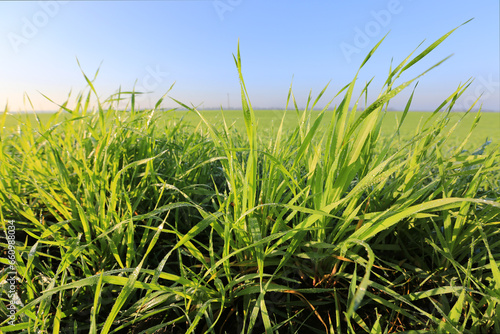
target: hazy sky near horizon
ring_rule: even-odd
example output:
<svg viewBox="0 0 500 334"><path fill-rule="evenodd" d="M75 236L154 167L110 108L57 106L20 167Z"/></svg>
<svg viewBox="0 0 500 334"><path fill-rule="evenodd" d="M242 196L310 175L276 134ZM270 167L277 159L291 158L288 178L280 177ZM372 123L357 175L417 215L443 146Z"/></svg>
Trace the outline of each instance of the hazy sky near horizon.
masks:
<svg viewBox="0 0 500 334"><path fill-rule="evenodd" d="M419 74L440 60L452 54L450 59L420 79L415 95L412 110L433 110L463 82L476 78L457 104L457 110L466 109L482 93L483 110L500 111L499 0L487 0L476 2L461 0L450 1L410 0L356 1L252 0L178 1L0 1L0 105L12 111L32 110L24 96L28 95L36 110L56 110L57 106L45 98L42 93L57 103L63 103L72 91L72 99L87 86L76 59L90 78L100 69L94 84L102 101L120 89L151 92L138 98L139 107L150 107L175 83L168 95L185 103L207 108L238 108L240 92L238 78L233 59L239 39L245 81L253 106L257 108L284 108L289 88L293 77L293 90L299 105L304 106L310 90L315 97L329 81L330 85L322 100L321 107L353 78L364 57L379 40L390 33L367 65L361 70L358 82L358 95L365 82L374 77L369 93L369 102L376 98L389 71L391 63L398 64L424 40L417 53L447 32L470 19L475 19L457 30L431 54L402 77L401 83ZM412 87L391 103L391 109L403 109ZM175 103L167 97L162 107L176 107Z"/></svg>

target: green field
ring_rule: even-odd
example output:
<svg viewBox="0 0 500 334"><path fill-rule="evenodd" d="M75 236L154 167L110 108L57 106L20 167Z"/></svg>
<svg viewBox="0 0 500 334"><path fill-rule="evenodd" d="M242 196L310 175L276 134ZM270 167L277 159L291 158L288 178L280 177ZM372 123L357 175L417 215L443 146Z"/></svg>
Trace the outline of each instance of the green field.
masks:
<svg viewBox="0 0 500 334"><path fill-rule="evenodd" d="M258 130L261 134L273 136L276 132L284 116L284 131L293 130L298 121L297 113L293 110L254 110L258 126ZM470 149L478 148L488 140L495 141L500 140L500 113L481 113L481 117L466 147ZM245 128L242 110L204 110L200 113L211 123L222 127L222 119L225 118L227 124L242 133ZM449 143L454 146L462 141L469 133L477 112L471 112L467 114L463 112L454 112L449 115L450 119L447 129L458 123L457 128L450 136ZM162 117L158 120L162 126L175 123L181 120L191 126L196 126L202 122L199 116L193 112L178 110L161 111ZM429 116L431 112L410 112L403 123L400 132L402 138L410 138L416 134L417 126ZM385 114L380 132L384 137L393 133L401 119L403 112L390 111ZM29 122L35 125L36 119L32 113L26 114L11 114L6 117L5 128L14 130L20 123ZM41 113L37 115L41 123L46 123L53 114L49 113ZM333 115L333 111L327 109L325 119L330 120ZM312 117L317 116L320 111L312 111ZM61 117L69 117L68 114L63 113ZM321 126L326 129L326 120Z"/></svg>
<svg viewBox="0 0 500 334"><path fill-rule="evenodd" d="M243 111L227 111L225 126L219 112L140 110L120 111L107 104L95 111L84 103L96 94L90 81L88 92L78 97L76 107L50 115L16 117L0 114L0 223L2 227L0 326L1 333L373 333L500 333L500 141L497 134L498 114L483 114L478 124L474 114L467 115L458 127L454 127L463 114L450 112L465 87L460 87L436 113L385 112L386 105L405 85L393 88L393 80L437 46L446 36L419 54L394 68L379 98L363 111L355 112L349 109L356 79L342 92L343 100L334 111L289 110L281 126L282 111L253 111L244 83L239 52L236 61L241 86ZM400 127L395 120L407 117ZM487 136L492 143L482 147Z"/></svg>
<svg viewBox="0 0 500 334"><path fill-rule="evenodd" d="M280 124L281 120L285 114L284 129L289 130L293 129L296 125L298 121L297 113L293 110L255 110L255 116L257 120L258 128L263 134L270 133L275 133ZM496 141L500 140L500 113L482 113L479 121L471 139L469 147L478 147L484 143L487 139ZM454 112L450 114L450 120L448 128L458 123L458 127L451 135L450 142L457 143L468 135L475 117L477 113ZM216 124L222 122L223 115L229 125L234 123L234 128L240 132L244 131L244 122L242 110L221 111L217 110L201 111L201 114L212 123ZM418 125L426 119L432 113L428 112L410 112L406 118L401 128L400 133L403 138L414 137ZM402 112L388 111L384 117L381 129L381 134L386 136L392 134L397 128L397 124L401 121ZM165 116L166 119L172 118L177 119L183 118L187 123L195 125L200 122L199 116L195 114L182 111L174 111L172 116ZM321 126L324 130L333 115L333 111L329 110L325 112L325 121ZM312 111L313 118L318 115L319 111Z"/></svg>

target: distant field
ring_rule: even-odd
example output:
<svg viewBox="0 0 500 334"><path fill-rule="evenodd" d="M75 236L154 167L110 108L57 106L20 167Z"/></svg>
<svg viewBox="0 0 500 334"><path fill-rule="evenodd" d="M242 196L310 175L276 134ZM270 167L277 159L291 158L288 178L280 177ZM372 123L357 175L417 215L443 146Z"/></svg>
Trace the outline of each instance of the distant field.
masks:
<svg viewBox="0 0 500 334"><path fill-rule="evenodd" d="M500 113L482 113L481 118L470 140L470 145L474 146L479 146L487 140L492 140L495 142L500 140ZM256 116L258 122L259 132L269 132L277 129L285 112L281 110L255 110ZM450 142L456 141L463 138L468 134L476 114L472 113L466 115L462 112L451 113L450 127L454 125L465 115L452 135ZM405 120L401 129L401 137L409 137L415 134L418 124L430 116L431 112L410 112ZM397 127L398 122L402 116L403 112L387 112L385 116L382 128L382 134L388 135L394 133ZM230 111L224 111L224 116L228 125L233 124L238 131L244 131L244 122L242 112L234 109ZM175 111L172 116L176 119L183 117L185 121L195 125L200 122L199 117L194 114L181 111ZM293 129L297 123L297 116L294 110L288 111L284 123L284 129ZM215 123L222 122L222 116L220 111L215 110L201 112L205 117ZM324 123L327 124L331 118L333 111L327 111Z"/></svg>
<svg viewBox="0 0 500 334"><path fill-rule="evenodd" d="M482 113L481 118L472 136L469 141L468 148L473 149L480 146L487 140L491 140L497 143L500 139L500 113ZM281 110L255 110L260 135L269 135L278 129L280 123L285 111ZM465 113L461 112L456 112L451 114L449 128L459 122L457 128L452 135L450 139L450 145L462 139L467 135L476 116L476 113L471 113L467 115L461 120ZM420 122L424 122L431 112L410 112L407 117L401 129L401 137L409 137L414 135ZM179 120L182 118L184 122L195 126L199 124L200 120L199 116L191 112L183 111L171 111L165 112L165 117L161 118L165 123L158 126L167 126L170 122ZM397 122L401 119L402 112L392 111L386 113L383 123L382 130L382 134L389 135L395 131ZM241 110L229 110L223 112L227 124L234 127L237 131L244 131L244 122ZM35 122L35 118L33 114L23 115L19 114L7 115L4 127L14 129L19 122L25 122L27 118L30 122ZM220 110L206 110L201 113L214 124L222 125L222 114ZM284 130L292 130L297 124L297 115L295 111L291 110L286 112L286 116L284 122ZM46 123L53 114L45 113L37 115L42 123ZM328 111L324 121L326 125L331 118L332 111Z"/></svg>

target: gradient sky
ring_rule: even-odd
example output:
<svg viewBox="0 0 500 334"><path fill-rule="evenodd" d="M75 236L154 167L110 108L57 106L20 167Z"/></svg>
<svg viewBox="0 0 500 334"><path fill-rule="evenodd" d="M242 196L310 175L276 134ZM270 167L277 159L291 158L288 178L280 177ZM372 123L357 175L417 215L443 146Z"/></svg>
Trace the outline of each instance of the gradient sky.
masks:
<svg viewBox="0 0 500 334"><path fill-rule="evenodd" d="M57 110L56 106L44 98L41 93L58 103L64 102L71 90L74 96L87 86L76 59L90 78L100 67L95 86L102 100L119 89L128 90L152 91L138 100L141 107L149 107L176 82L168 95L188 104L199 105L203 108L229 107L240 108L238 79L232 55L236 51L239 38L245 80L253 106L257 108L284 108L288 90L293 78L293 89L299 105L303 107L310 89L315 97L330 80L330 86L323 100L324 104L352 79L365 55L385 34L390 33L377 52L360 74L358 88L375 76L368 99L376 98L390 68L391 58L398 64L423 41L420 51L444 34L469 19L475 19L460 28L401 80L410 79L453 52L453 57L420 79L412 110L433 110L461 84L471 78L476 78L457 106L458 110L467 108L482 93L483 110L500 111L499 61L499 0L472 1L466 0L441 1L419 0L350 1L260 0L207 0L196 1L0 1L0 105L12 111L32 110L24 97L26 92L36 110ZM393 109L402 109L411 91L407 91L389 105ZM167 98L162 106L173 108L176 104Z"/></svg>

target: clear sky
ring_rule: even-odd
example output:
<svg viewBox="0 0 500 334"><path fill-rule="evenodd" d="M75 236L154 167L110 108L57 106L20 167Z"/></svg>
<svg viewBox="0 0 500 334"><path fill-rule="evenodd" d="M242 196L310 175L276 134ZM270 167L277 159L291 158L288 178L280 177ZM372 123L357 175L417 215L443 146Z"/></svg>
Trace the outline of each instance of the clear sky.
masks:
<svg viewBox="0 0 500 334"><path fill-rule="evenodd" d="M315 97L327 83L332 81L324 99L325 103L352 79L361 62L372 47L389 31L388 36L370 62L360 73L358 88L375 76L369 97L372 101L379 92L389 70L392 57L397 64L425 40L419 51L450 30L471 18L475 19L458 30L402 79L410 79L453 52L453 57L420 79L412 110L433 110L462 83L473 77L475 81L457 105L457 109L465 109L482 93L483 110L500 111L499 61L499 0L439 0L327 1L303 0L203 0L189 1L0 1L0 105L3 109L8 102L10 111L32 110L23 97L26 92L37 110L56 110L55 106L44 98L41 93L62 104L71 90L74 96L87 85L75 59L90 78L100 66L95 86L102 100L119 89L151 91L138 99L141 107L149 107L175 83L169 95L187 104L199 105L203 108L223 107L240 108L238 78L232 55L236 51L239 38L245 80L254 108L284 108L288 90L293 78L293 90L300 106L304 106L310 89ZM409 90L389 106L394 109L402 109L409 94ZM166 98L163 107L174 107L175 103Z"/></svg>

